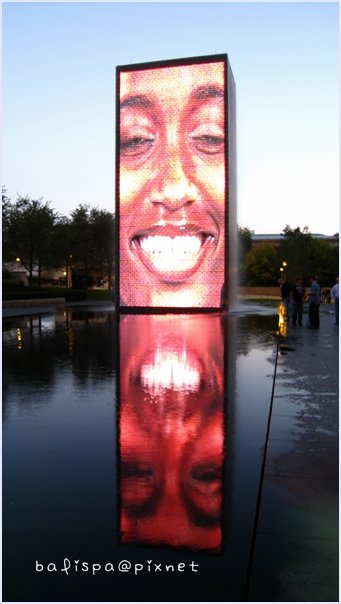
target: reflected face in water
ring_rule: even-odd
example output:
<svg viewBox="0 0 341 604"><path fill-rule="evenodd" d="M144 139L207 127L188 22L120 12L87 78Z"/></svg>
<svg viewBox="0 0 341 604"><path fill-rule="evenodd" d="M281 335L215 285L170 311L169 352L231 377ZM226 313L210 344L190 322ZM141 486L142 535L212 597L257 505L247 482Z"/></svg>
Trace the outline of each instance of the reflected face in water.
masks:
<svg viewBox="0 0 341 604"><path fill-rule="evenodd" d="M163 543L171 546L219 551L221 543L223 439L223 413L222 342L218 323L213 321L213 333L203 335L203 325L197 320L189 319L184 331L175 328L174 321L163 317L126 317L123 322L133 320L135 341L143 342L141 350L131 349L128 359L124 350L121 359L120 449L121 475L121 524L122 540L128 542ZM125 339L121 331L122 344Z"/></svg>
<svg viewBox="0 0 341 604"><path fill-rule="evenodd" d="M126 306L220 306L220 288L224 281L224 258L225 240L224 223L225 201L225 116L224 63L209 63L149 69L122 73L120 79L120 243L121 298Z"/></svg>

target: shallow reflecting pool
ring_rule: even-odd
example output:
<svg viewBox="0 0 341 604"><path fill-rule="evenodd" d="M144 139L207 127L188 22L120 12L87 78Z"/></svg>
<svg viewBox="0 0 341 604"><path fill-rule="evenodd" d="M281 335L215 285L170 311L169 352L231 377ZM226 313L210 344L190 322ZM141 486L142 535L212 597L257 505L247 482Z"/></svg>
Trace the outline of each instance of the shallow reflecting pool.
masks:
<svg viewBox="0 0 341 604"><path fill-rule="evenodd" d="M229 316L203 315L122 316L119 322L112 311L98 311L74 308L55 314L3 319L3 597L10 601L242 601L248 560L276 355L278 320L275 308L258 315L250 311Z"/></svg>

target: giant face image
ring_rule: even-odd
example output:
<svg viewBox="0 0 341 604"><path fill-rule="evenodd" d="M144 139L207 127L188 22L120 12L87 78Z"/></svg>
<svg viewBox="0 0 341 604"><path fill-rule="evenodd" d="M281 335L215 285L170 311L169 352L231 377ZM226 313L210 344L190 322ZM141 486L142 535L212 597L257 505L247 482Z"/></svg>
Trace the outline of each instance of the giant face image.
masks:
<svg viewBox="0 0 341 604"><path fill-rule="evenodd" d="M221 291L224 281L225 247L225 110L226 102L224 72L224 61L160 67L120 72L119 167L120 281L120 302L122 306L161 307L219 307Z"/></svg>

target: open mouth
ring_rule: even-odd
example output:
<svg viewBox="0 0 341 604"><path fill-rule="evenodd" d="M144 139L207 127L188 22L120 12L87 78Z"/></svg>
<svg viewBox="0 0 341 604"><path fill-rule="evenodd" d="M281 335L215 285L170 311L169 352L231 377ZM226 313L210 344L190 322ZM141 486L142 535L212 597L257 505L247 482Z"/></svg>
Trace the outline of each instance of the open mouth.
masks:
<svg viewBox="0 0 341 604"><path fill-rule="evenodd" d="M215 238L213 233L197 230L186 229L182 231L180 226L180 229L154 229L153 232L147 232L135 235L131 241L131 249L136 253L138 253L141 260L150 271L156 273L163 282L180 282L187 278L197 270L208 250L215 246Z"/></svg>
<svg viewBox="0 0 341 604"><path fill-rule="evenodd" d="M145 390L155 395L159 395L164 394L166 390L185 393L198 392L200 385L200 373L201 367L195 354L187 352L186 348L179 346L179 349L165 348L161 347L156 349L154 354L147 358L141 368L141 382Z"/></svg>

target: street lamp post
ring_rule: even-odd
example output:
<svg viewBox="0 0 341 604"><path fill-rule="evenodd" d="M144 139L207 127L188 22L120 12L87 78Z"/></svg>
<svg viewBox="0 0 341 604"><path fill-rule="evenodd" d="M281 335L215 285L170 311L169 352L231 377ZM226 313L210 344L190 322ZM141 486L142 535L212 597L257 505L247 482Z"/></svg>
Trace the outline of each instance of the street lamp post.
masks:
<svg viewBox="0 0 341 604"><path fill-rule="evenodd" d="M284 282L286 277L285 270L287 266L287 262L283 260L282 265L279 270L280 270L280 273L281 281Z"/></svg>
<svg viewBox="0 0 341 604"><path fill-rule="evenodd" d="M69 258L66 267L66 287L68 288L72 287L72 275L71 268L72 254L69 254Z"/></svg>

